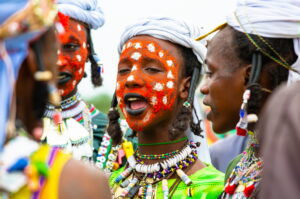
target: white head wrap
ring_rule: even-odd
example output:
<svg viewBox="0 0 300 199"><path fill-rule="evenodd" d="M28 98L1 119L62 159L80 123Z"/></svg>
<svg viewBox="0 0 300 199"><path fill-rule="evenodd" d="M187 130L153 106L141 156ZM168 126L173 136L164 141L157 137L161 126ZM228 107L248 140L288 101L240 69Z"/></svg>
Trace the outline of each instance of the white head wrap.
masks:
<svg viewBox="0 0 300 199"><path fill-rule="evenodd" d="M89 25L92 29L96 29L102 27L105 21L104 19L104 15L102 10L99 6L97 0L56 0L56 4L58 5L58 11L72 18L85 23Z"/></svg>
<svg viewBox="0 0 300 199"><path fill-rule="evenodd" d="M191 48L196 56L200 63L203 63L204 57L205 59L206 50L205 46L199 42L195 41L195 39L201 32L201 28L188 23L184 21L165 17L161 18L157 17L151 17L142 19L133 24L128 26L122 35L118 49L119 53L121 53L124 43L129 39L135 36L140 35L149 35L154 37L160 39L166 40L183 46L189 48Z"/></svg>
<svg viewBox="0 0 300 199"><path fill-rule="evenodd" d="M227 21L230 26L239 31L259 35L264 37L277 38L290 38L294 40L294 49L298 59L291 67L300 72L300 0L239 0L237 4L237 8L233 14L227 17ZM288 83L300 80L300 75L290 70L289 74Z"/></svg>
<svg viewBox="0 0 300 199"><path fill-rule="evenodd" d="M122 35L118 49L119 53L121 53L123 45L130 39L135 36L142 35L149 35L156 38L169 41L183 46L192 49L197 58L200 63L203 63L206 53L206 47L202 43L195 41L195 38L202 33L201 28L193 25L181 20L176 20L172 18L162 17L164 18L153 17L142 19L133 24L128 26ZM189 130L187 133L188 138L196 142L202 142L198 149L199 159L205 162L210 163L211 161L208 148L205 132L203 132L204 138L195 135ZM198 117L201 117L200 108L195 94L194 107L197 113Z"/></svg>

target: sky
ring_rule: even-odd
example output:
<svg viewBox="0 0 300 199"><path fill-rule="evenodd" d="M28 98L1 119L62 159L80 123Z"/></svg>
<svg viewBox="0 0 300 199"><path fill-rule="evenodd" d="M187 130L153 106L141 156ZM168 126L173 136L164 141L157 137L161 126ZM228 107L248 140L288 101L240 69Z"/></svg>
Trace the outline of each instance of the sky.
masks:
<svg viewBox="0 0 300 199"><path fill-rule="evenodd" d="M100 93L107 93L111 95L114 92L115 86L117 66L119 57L117 50L118 43L121 35L127 25L140 18L152 16L163 16L180 18L204 28L204 31L208 31L225 21L227 14L231 12L234 8L236 0L99 0L100 5L105 15L105 25L98 30L92 31L92 35L96 52L97 52L104 66L104 73L102 74L104 79L103 86L99 88L95 89L90 82L89 77L82 80L79 86L79 90L83 97L88 98L92 97ZM88 64L86 66L86 71L89 76L90 73L90 68Z"/></svg>

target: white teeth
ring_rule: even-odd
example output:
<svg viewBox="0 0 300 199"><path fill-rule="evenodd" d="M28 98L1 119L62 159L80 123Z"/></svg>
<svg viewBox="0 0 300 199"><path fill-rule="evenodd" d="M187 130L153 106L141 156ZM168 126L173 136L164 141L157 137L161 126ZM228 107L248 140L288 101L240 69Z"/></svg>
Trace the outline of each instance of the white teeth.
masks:
<svg viewBox="0 0 300 199"><path fill-rule="evenodd" d="M133 98L129 98L126 100L130 101L134 101L139 100L139 98L131 97Z"/></svg>

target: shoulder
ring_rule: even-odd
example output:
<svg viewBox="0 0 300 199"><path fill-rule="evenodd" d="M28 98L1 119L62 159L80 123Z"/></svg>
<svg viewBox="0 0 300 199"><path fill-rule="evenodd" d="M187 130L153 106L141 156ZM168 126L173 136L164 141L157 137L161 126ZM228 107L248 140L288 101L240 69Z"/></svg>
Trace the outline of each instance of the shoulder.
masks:
<svg viewBox="0 0 300 199"><path fill-rule="evenodd" d="M59 196L66 199L70 198L74 199L75 198L81 199L88 198L92 199L101 198L105 199L106 198L111 198L110 191L108 184L108 180L104 173L93 167L76 160L70 159L65 165L62 171L60 182Z"/></svg>

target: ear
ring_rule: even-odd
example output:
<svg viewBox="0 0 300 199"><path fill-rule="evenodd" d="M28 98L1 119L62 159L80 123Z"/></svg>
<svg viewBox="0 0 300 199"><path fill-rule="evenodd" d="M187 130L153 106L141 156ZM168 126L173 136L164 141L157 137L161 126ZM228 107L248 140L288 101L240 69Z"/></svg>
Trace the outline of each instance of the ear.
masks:
<svg viewBox="0 0 300 199"><path fill-rule="evenodd" d="M191 77L187 77L183 79L180 84L179 88L179 92L180 98L185 99L187 99L189 93L190 83Z"/></svg>
<svg viewBox="0 0 300 199"><path fill-rule="evenodd" d="M250 63L249 65L245 66L244 69L243 73L244 77L244 86L246 87L250 79L251 70L252 66Z"/></svg>

